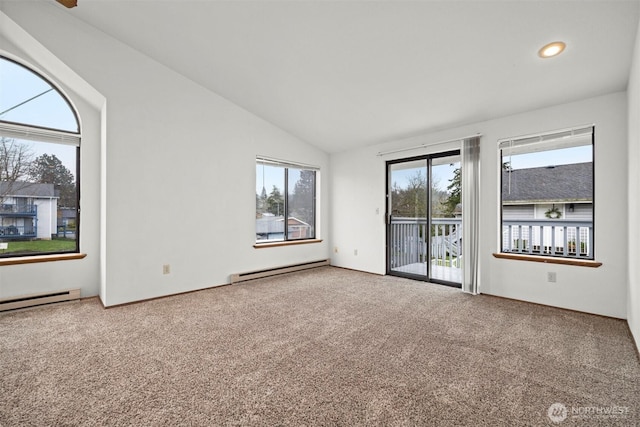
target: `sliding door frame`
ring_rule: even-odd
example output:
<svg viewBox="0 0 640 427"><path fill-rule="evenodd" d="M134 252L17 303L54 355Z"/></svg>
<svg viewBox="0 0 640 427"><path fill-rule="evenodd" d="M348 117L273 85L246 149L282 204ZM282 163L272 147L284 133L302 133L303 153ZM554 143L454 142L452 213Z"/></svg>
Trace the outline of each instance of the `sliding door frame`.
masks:
<svg viewBox="0 0 640 427"><path fill-rule="evenodd" d="M425 191L427 193L425 198L426 202L425 210L427 224L425 228L427 231L426 242L427 259L431 259L431 241L432 235L431 231L432 217L431 200L432 186L432 160L438 158L454 156L461 156L461 149L450 150L423 155L389 160L385 162L385 196L386 205L385 208L385 234L386 274L396 276L454 287L458 288L462 288L462 283L453 282L432 278L431 262L427 262L426 269L426 276L393 270L391 265L392 253L391 239L392 235L391 226L393 215L391 203L391 173L390 169L391 165L425 160L426 176L427 183ZM460 161L460 167L462 167L462 162Z"/></svg>

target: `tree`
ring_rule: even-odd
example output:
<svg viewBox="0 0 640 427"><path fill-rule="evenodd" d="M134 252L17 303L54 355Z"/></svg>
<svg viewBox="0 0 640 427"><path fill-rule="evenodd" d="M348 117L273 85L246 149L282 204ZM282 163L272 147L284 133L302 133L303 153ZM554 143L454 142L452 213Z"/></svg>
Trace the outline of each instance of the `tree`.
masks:
<svg viewBox="0 0 640 427"><path fill-rule="evenodd" d="M447 186L448 196L444 202L444 213L446 217L453 217L457 206L461 203L461 192L462 188L461 177L461 168L459 167L454 170L454 176L449 181L449 185Z"/></svg>
<svg viewBox="0 0 640 427"><path fill-rule="evenodd" d="M0 193L0 202L2 202L7 195L12 194L26 184L25 181L27 180L29 167L33 158L33 153L28 145L17 141L11 138L0 137L0 180L3 184Z"/></svg>
<svg viewBox="0 0 640 427"><path fill-rule="evenodd" d="M314 211L315 175L315 171L309 170L301 170L299 179L295 182L293 194L289 197L289 215L303 221L308 224L313 225L314 217Z"/></svg>
<svg viewBox="0 0 640 427"><path fill-rule="evenodd" d="M407 178L407 184L403 189L394 183L392 190L392 212L394 216L421 218L426 218L427 179L425 175L422 174L422 170L418 170L412 175Z"/></svg>
<svg viewBox="0 0 640 427"><path fill-rule="evenodd" d="M265 187L263 187L261 192L259 196L256 192L256 210L257 214L262 214L266 211L267 205L267 195Z"/></svg>
<svg viewBox="0 0 640 427"><path fill-rule="evenodd" d="M284 199L279 189L273 184L273 188L266 200L266 207L267 211L277 216L283 215L284 211Z"/></svg>
<svg viewBox="0 0 640 427"><path fill-rule="evenodd" d="M61 207L76 208L76 200L75 181L74 176L69 169L65 167L61 161L55 155L43 154L32 161L28 170L28 177L30 182L39 183L46 183L53 184L55 189L59 191L60 196L59 205Z"/></svg>
<svg viewBox="0 0 640 427"><path fill-rule="evenodd" d="M448 208L446 204L449 194L446 190L443 190L438 187L432 187L431 192L431 214L433 218L444 218L448 216Z"/></svg>

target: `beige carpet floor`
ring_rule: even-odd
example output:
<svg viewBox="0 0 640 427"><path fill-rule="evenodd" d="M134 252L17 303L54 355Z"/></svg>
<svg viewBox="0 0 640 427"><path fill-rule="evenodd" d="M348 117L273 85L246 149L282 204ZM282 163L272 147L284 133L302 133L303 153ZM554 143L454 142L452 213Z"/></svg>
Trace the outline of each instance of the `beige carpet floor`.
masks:
<svg viewBox="0 0 640 427"><path fill-rule="evenodd" d="M104 310L96 299L0 315L0 426L95 426L330 425L518 426L547 425L640 425L640 365L627 326L624 321L492 297L466 295L452 288L328 267ZM549 406L556 404L549 418Z"/></svg>

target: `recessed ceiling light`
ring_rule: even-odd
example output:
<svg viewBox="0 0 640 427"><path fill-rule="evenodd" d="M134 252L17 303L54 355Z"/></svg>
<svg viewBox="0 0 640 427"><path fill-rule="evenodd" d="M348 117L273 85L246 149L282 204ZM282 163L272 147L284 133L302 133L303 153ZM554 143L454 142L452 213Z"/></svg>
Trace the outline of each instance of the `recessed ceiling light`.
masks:
<svg viewBox="0 0 640 427"><path fill-rule="evenodd" d="M565 49L566 45L565 43L560 41L556 41L548 44L544 46L538 51L538 55L542 58L549 58L557 55L561 53Z"/></svg>

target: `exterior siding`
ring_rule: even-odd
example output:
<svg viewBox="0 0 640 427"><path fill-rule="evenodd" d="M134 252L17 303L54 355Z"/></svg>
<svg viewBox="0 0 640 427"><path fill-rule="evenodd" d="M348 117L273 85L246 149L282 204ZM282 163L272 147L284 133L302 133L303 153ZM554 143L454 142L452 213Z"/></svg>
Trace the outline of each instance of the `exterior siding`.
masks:
<svg viewBox="0 0 640 427"><path fill-rule="evenodd" d="M51 239L52 235L56 233L57 225L57 198L52 198L50 199L35 199L34 203L37 207L38 216L37 217L37 238L42 239Z"/></svg>
<svg viewBox="0 0 640 427"><path fill-rule="evenodd" d="M503 206L502 215L503 220L514 220L535 219L534 209L534 205L507 205Z"/></svg>
<svg viewBox="0 0 640 427"><path fill-rule="evenodd" d="M591 221L593 217L593 205L590 203L584 203L580 204L576 203L574 206L574 211L572 212L569 211L568 205L566 206L565 213L565 218L573 220L582 220Z"/></svg>
<svg viewBox="0 0 640 427"><path fill-rule="evenodd" d="M551 204L542 204L538 205L528 204L523 205L507 205L503 206L502 215L503 220L517 220L540 219L546 219L545 213L554 206ZM593 207L592 203L574 203L574 212L569 212L569 204L555 204L555 207L562 213L561 219L591 221L593 217Z"/></svg>

